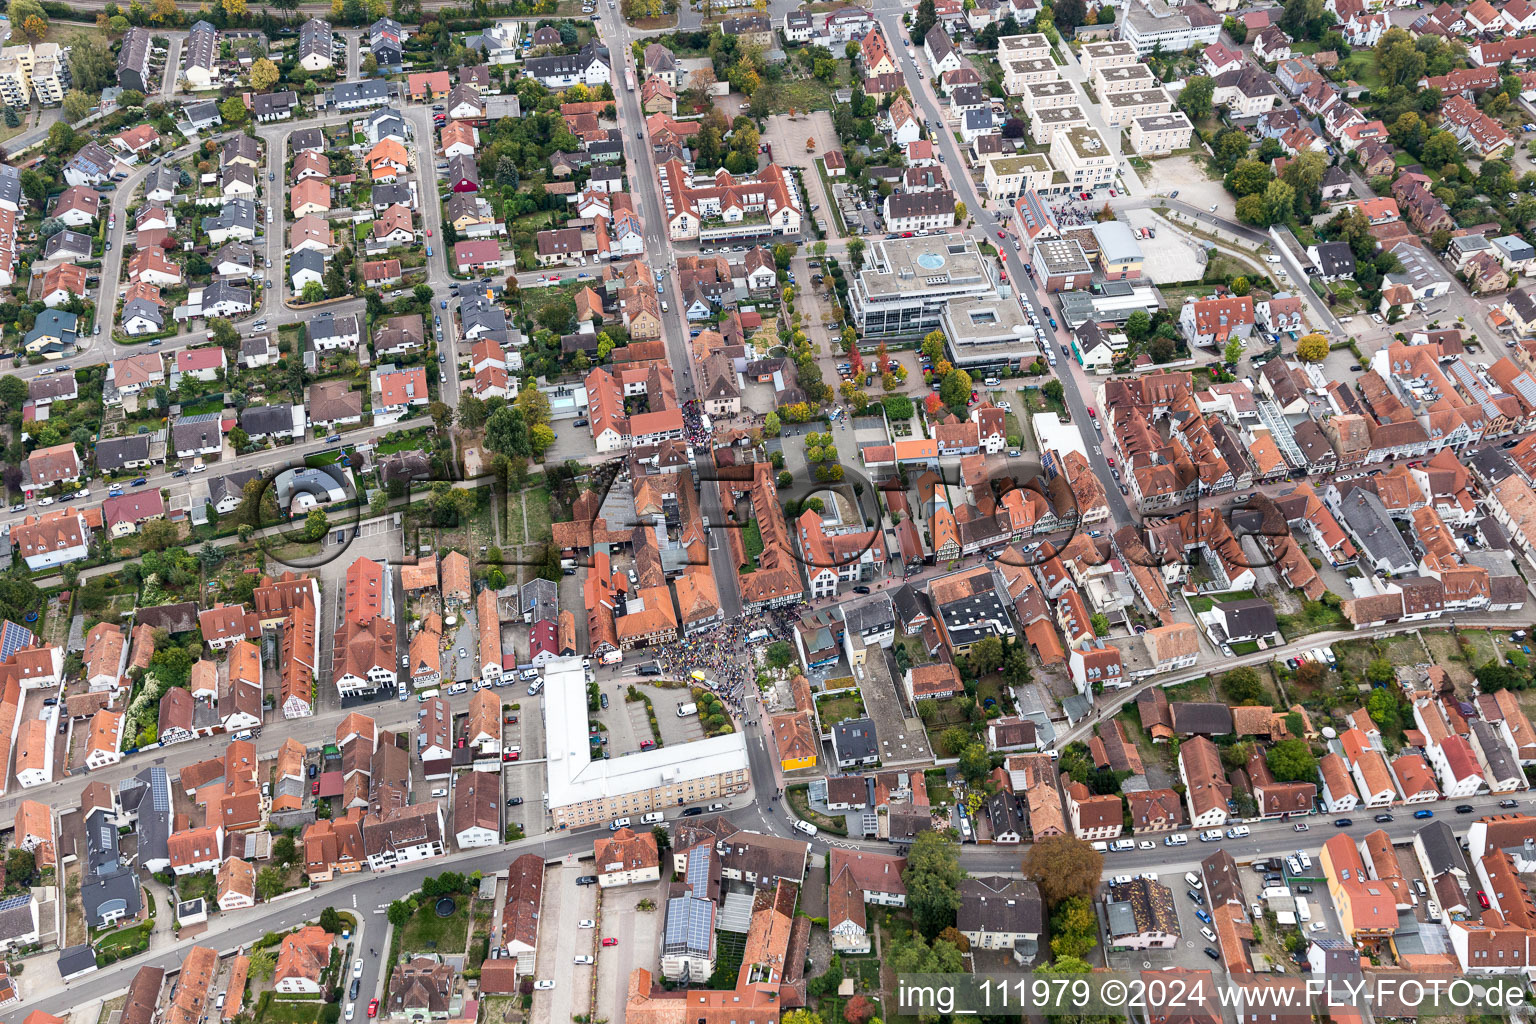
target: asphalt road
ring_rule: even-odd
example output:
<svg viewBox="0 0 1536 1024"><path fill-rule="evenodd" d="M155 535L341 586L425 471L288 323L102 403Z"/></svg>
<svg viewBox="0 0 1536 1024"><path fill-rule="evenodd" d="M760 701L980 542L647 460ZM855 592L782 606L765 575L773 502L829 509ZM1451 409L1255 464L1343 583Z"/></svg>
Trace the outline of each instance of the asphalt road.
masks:
<svg viewBox="0 0 1536 1024"><path fill-rule="evenodd" d="M639 93L625 90L621 66L632 66L630 43L634 35L617 10L604 4L600 8L599 32L616 62L613 72L623 142L627 152L626 165L631 195L639 195L646 243L646 258L664 290L663 297L669 307L661 313L669 363L675 372L679 400L686 402L696 396L697 367L693 365L688 326L682 312L684 305L675 270L676 250L671 242L662 208L654 155L644 132L645 119L639 104ZM722 609L728 620L741 612L736 569L722 553L709 559ZM724 523L718 486L710 467L701 465L700 507L703 516L712 524ZM727 540L723 530L714 530L710 538L711 549L721 549Z"/></svg>

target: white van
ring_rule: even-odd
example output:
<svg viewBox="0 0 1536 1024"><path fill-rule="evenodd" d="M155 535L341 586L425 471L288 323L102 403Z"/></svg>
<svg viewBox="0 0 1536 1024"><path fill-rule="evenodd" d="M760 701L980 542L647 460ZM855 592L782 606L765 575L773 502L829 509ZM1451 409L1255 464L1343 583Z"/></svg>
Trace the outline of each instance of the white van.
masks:
<svg viewBox="0 0 1536 1024"><path fill-rule="evenodd" d="M1091 843L1091 848L1095 851L1101 854L1109 852L1109 847L1107 842L1103 841L1096 841Z"/></svg>
<svg viewBox="0 0 1536 1024"><path fill-rule="evenodd" d="M676 710L677 717L682 718L691 716L697 714L698 708L696 702L686 702L678 706Z"/></svg>
<svg viewBox="0 0 1536 1024"><path fill-rule="evenodd" d="M652 812L642 816L642 824L651 825L661 823L665 820L662 812Z"/></svg>
<svg viewBox="0 0 1536 1024"><path fill-rule="evenodd" d="M452 685L446 691L448 695L458 695L468 692L468 683L460 682Z"/></svg>
<svg viewBox="0 0 1536 1024"><path fill-rule="evenodd" d="M439 695L439 690L435 688L419 691L417 695L419 703L425 703Z"/></svg>
<svg viewBox="0 0 1536 1024"><path fill-rule="evenodd" d="M1312 868L1312 861L1309 855L1304 851L1297 851L1296 856L1303 872L1308 871Z"/></svg>
<svg viewBox="0 0 1536 1024"><path fill-rule="evenodd" d="M1200 876L1193 872L1187 872L1184 878L1188 885L1195 890L1201 890L1203 887L1203 881Z"/></svg>
<svg viewBox="0 0 1536 1024"><path fill-rule="evenodd" d="M527 696L535 696L540 693L544 685L544 681L540 679L534 682L527 688Z"/></svg>
<svg viewBox="0 0 1536 1024"><path fill-rule="evenodd" d="M631 821L628 817L615 819L609 826L610 831L616 831L630 826Z"/></svg>
<svg viewBox="0 0 1536 1024"><path fill-rule="evenodd" d="M1115 851L1120 852L1132 851L1136 848L1136 844L1135 840L1129 839L1121 839L1115 841L1112 846Z"/></svg>
<svg viewBox="0 0 1536 1024"><path fill-rule="evenodd" d="M816 836L818 833L817 827L808 822L801 820L796 820L794 824L795 829L809 836Z"/></svg>
<svg viewBox="0 0 1536 1024"><path fill-rule="evenodd" d="M448 790L445 788L438 788L431 791L431 796L434 798L444 798L448 796Z"/></svg>
<svg viewBox="0 0 1536 1024"><path fill-rule="evenodd" d="M1185 846L1188 842L1187 834L1180 833L1166 837L1163 843L1167 846Z"/></svg>

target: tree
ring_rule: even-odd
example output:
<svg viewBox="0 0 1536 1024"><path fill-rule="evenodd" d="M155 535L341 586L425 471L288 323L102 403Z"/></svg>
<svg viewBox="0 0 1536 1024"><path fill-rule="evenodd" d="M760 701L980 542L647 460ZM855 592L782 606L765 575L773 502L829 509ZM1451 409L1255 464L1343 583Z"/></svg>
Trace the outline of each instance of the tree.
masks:
<svg viewBox="0 0 1536 1024"><path fill-rule="evenodd" d="M874 1015L875 1006L869 999L862 995L855 995L844 1005L842 1017L846 1024L867 1024Z"/></svg>
<svg viewBox="0 0 1536 1024"><path fill-rule="evenodd" d="M1085 896L1075 895L1063 900L1055 909L1050 917L1051 949L1054 957L1085 957L1097 946L1097 920L1091 901Z"/></svg>
<svg viewBox="0 0 1536 1024"><path fill-rule="evenodd" d="M232 96L220 103L219 110L224 122L231 125L239 125L244 123L248 115L245 105L238 96Z"/></svg>
<svg viewBox="0 0 1536 1024"><path fill-rule="evenodd" d="M1243 131L1236 129L1224 129L1217 135L1212 148L1218 166L1224 170L1228 170L1235 166L1238 161L1247 154L1249 146L1249 138Z"/></svg>
<svg viewBox="0 0 1536 1024"><path fill-rule="evenodd" d="M1060 379L1052 379L1045 382L1041 388L1042 394L1051 401L1057 403L1062 403L1064 400L1064 389Z"/></svg>
<svg viewBox="0 0 1536 1024"><path fill-rule="evenodd" d="M1022 864L1022 870L1025 876L1036 881L1047 907L1053 909L1065 900L1074 896L1090 897L1098 884L1103 870L1103 858L1087 843L1070 836L1055 836L1036 842L1028 851Z"/></svg>
<svg viewBox="0 0 1536 1024"><path fill-rule="evenodd" d="M0 376L0 403L11 410L20 409L29 396L28 386L25 381L13 375Z"/></svg>
<svg viewBox="0 0 1536 1024"><path fill-rule="evenodd" d="M1267 186L1273 179L1273 174L1268 164L1254 159L1242 159L1230 170L1223 181L1227 190L1239 198L1245 196L1264 192Z"/></svg>
<svg viewBox="0 0 1536 1024"><path fill-rule="evenodd" d="M1211 113L1215 86L1212 78L1205 75L1195 75L1187 78L1179 100L1180 106L1192 120L1202 119Z"/></svg>
<svg viewBox="0 0 1536 1024"><path fill-rule="evenodd" d="M1236 364L1242 355L1244 345L1241 340L1234 338L1225 346L1224 353L1225 362L1232 364Z"/></svg>
<svg viewBox="0 0 1536 1024"><path fill-rule="evenodd" d="M956 201L954 209L954 216L957 223L967 220L968 215L968 211L964 202Z"/></svg>
<svg viewBox="0 0 1536 1024"><path fill-rule="evenodd" d="M1110 622L1107 616L1101 613L1093 613L1090 617L1090 621L1096 637L1102 637L1107 636L1110 630Z"/></svg>
<svg viewBox="0 0 1536 1024"><path fill-rule="evenodd" d="M966 371L957 368L951 370L942 380L939 395L944 404L958 413L968 406L972 390L972 379Z"/></svg>
<svg viewBox="0 0 1536 1024"><path fill-rule="evenodd" d="M1249 705L1261 702L1263 695L1263 689L1256 670L1248 666L1240 666L1221 675L1220 684L1222 692L1232 705Z"/></svg>
<svg viewBox="0 0 1536 1024"><path fill-rule="evenodd" d="M1305 362L1317 363L1326 358L1328 351L1328 343L1325 336L1316 333L1305 335L1297 341L1297 358Z"/></svg>
<svg viewBox="0 0 1536 1024"><path fill-rule="evenodd" d="M14 885L25 888L31 884L36 873L36 862L34 854L29 850L18 847L13 847L7 851L5 862L6 882L10 885Z"/></svg>
<svg viewBox="0 0 1536 1024"><path fill-rule="evenodd" d="M908 862L903 878L908 894L908 906L912 912L914 924L925 936L934 937L945 928L953 925L960 905L959 884L964 876L958 861L958 844L946 834L931 831L920 833L908 852Z"/></svg>
<svg viewBox="0 0 1536 1024"><path fill-rule="evenodd" d="M1152 327L1150 315L1143 310L1137 310L1129 315L1124 327L1128 340L1135 342L1142 342L1150 335Z"/></svg>
<svg viewBox="0 0 1536 1024"><path fill-rule="evenodd" d="M930 29L935 25L937 20L934 0L921 0L918 4L910 25L910 38L917 44L921 44L925 39Z"/></svg>
<svg viewBox="0 0 1536 1024"><path fill-rule="evenodd" d="M387 919L394 928L398 931L404 927L409 920L414 909L408 902L401 900L393 900L389 906L386 913Z"/></svg>
<svg viewBox="0 0 1536 1024"><path fill-rule="evenodd" d="M1383 686L1393 681L1395 677L1395 672L1389 659L1382 657L1377 657L1367 664L1365 672L1366 678L1372 685Z"/></svg>
<svg viewBox="0 0 1536 1024"><path fill-rule="evenodd" d="M1400 707L1392 688L1388 685L1374 688L1368 697L1366 706L1369 715L1374 722L1383 726L1398 726L1400 717Z"/></svg>
<svg viewBox="0 0 1536 1024"><path fill-rule="evenodd" d="M246 0L220 0L221 5L228 16L232 19L239 19L245 16L247 8Z"/></svg>
<svg viewBox="0 0 1536 1024"><path fill-rule="evenodd" d="M265 56L254 61L250 71L250 82L252 87L260 92L268 91L277 83L280 77L279 70L274 62Z"/></svg>
<svg viewBox="0 0 1536 1024"><path fill-rule="evenodd" d="M320 508L315 508L310 510L305 519L304 538L309 541L319 540L329 529L329 521L326 512Z"/></svg>
<svg viewBox="0 0 1536 1024"><path fill-rule="evenodd" d="M514 401L514 406L522 411L525 421L531 426L547 424L550 418L550 403L547 395L536 387L528 387L521 390Z"/></svg>
<svg viewBox="0 0 1536 1024"><path fill-rule="evenodd" d="M62 102L62 109L65 116L72 122L76 122L86 117L95 105L90 96L78 89L71 89L65 96Z"/></svg>
<svg viewBox="0 0 1536 1024"><path fill-rule="evenodd" d="M339 913L334 908L328 906L322 910L317 922L321 929L332 934L339 935L344 929L344 923ZM275 858L277 855L277 844L275 842L272 850ZM284 837L289 839L291 844L291 837Z"/></svg>
<svg viewBox="0 0 1536 1024"><path fill-rule="evenodd" d="M165 519L156 519L145 523L140 532L145 550L165 550L171 548L177 540L178 532L176 525Z"/></svg>
<svg viewBox="0 0 1536 1024"><path fill-rule="evenodd" d="M1326 678L1327 669L1321 664L1311 661L1302 661L1298 666L1295 673L1296 682L1299 686L1312 687L1317 687L1323 684Z"/></svg>
<svg viewBox="0 0 1536 1024"><path fill-rule="evenodd" d="M1302 739L1292 738L1275 743L1266 754L1267 765L1278 782L1305 782L1314 781L1317 776L1317 762L1306 742Z"/></svg>
<svg viewBox="0 0 1536 1024"><path fill-rule="evenodd" d="M269 901L285 891L285 881L282 873L274 867L265 867L258 872L255 884L256 894L262 901Z"/></svg>
<svg viewBox="0 0 1536 1024"><path fill-rule="evenodd" d="M44 38L49 30L49 17L38 0L13 0L8 9L8 16L13 24L19 24L29 41L36 42Z"/></svg>
<svg viewBox="0 0 1536 1024"><path fill-rule="evenodd" d="M238 331L228 319L221 317L213 317L208 322L208 327L213 336L214 342L220 346L226 348L232 347L238 344L240 339Z"/></svg>
<svg viewBox="0 0 1536 1024"><path fill-rule="evenodd" d="M1086 5L1083 0L1055 0L1050 6L1053 23L1060 33L1069 33L1077 27L1086 23L1087 19Z"/></svg>

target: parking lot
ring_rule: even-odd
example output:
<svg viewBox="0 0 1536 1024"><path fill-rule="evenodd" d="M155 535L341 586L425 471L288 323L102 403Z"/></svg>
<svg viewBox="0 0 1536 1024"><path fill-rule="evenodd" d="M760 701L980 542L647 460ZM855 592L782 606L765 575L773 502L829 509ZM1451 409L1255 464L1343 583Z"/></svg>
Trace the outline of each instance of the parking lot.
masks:
<svg viewBox="0 0 1536 1024"><path fill-rule="evenodd" d="M617 939L617 945L599 948L598 1012L596 1018L611 1021L623 1020L630 974L634 968L643 966L655 971L657 966L659 933L663 920L660 886L655 884L641 884L606 890L602 896L602 912L599 924L601 937ZM638 909L639 902L649 897L656 909L644 911Z"/></svg>
<svg viewBox="0 0 1536 1024"><path fill-rule="evenodd" d="M1153 237L1137 239L1144 259L1143 274L1155 284L1169 284L1200 280L1204 271L1204 246L1178 229L1152 210L1135 209L1123 211L1124 220L1135 231L1141 228L1150 228L1154 233Z"/></svg>
<svg viewBox="0 0 1536 1024"><path fill-rule="evenodd" d="M531 1024L565 1024L589 1006L595 967L573 964L577 955L595 955L595 930L576 927L578 920L595 918L596 912L596 886L576 886L576 877L590 872L592 864L588 861L548 867L545 875L536 970L537 982L553 981L553 989L534 991Z"/></svg>

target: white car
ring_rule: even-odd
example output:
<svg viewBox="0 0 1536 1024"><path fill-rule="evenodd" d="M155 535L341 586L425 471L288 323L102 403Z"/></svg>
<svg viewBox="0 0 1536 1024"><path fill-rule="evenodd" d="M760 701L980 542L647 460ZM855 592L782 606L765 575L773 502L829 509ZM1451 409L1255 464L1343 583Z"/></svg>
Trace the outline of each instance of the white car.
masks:
<svg viewBox="0 0 1536 1024"><path fill-rule="evenodd" d="M591 919L583 919L578 922L578 928L585 929L595 928L595 920Z"/></svg>
<svg viewBox="0 0 1536 1024"><path fill-rule="evenodd" d="M361 978L363 971L363 961L361 957L354 960L352 976L355 978Z"/></svg>
<svg viewBox="0 0 1536 1024"><path fill-rule="evenodd" d="M534 983L534 988L537 990L552 990L557 986L554 980L539 980Z"/></svg>
<svg viewBox="0 0 1536 1024"><path fill-rule="evenodd" d="M1314 932L1324 930L1326 926L1325 922L1321 921L1316 921L1311 923L1310 930Z"/></svg>
<svg viewBox="0 0 1536 1024"><path fill-rule="evenodd" d="M38 503L41 506L47 506L53 504L55 500L52 496L47 496L40 499Z"/></svg>
<svg viewBox="0 0 1536 1024"><path fill-rule="evenodd" d="M88 488L82 488L71 497L81 499L89 498L90 492Z"/></svg>
<svg viewBox="0 0 1536 1024"><path fill-rule="evenodd" d="M578 955L573 958L573 963L577 965L589 965L594 963L594 958L590 955Z"/></svg>
<svg viewBox="0 0 1536 1024"><path fill-rule="evenodd" d="M348 1021L353 1020L355 1015L355 1003L350 1002L346 1005L344 1017Z"/></svg>
<svg viewBox="0 0 1536 1024"><path fill-rule="evenodd" d="M1156 844L1150 840L1141 840L1137 847L1142 850L1151 850L1156 849Z"/></svg>

